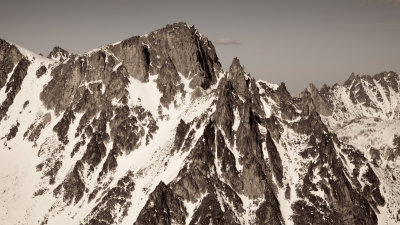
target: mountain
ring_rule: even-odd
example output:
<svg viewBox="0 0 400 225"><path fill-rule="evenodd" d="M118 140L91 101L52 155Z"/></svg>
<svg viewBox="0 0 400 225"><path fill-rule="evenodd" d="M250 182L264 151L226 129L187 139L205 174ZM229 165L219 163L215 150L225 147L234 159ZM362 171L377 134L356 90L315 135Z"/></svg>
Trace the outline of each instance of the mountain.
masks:
<svg viewBox="0 0 400 225"><path fill-rule="evenodd" d="M399 209L400 201L398 197L400 192L400 183L398 179L400 172L399 166L400 160L400 94L399 90L400 84L399 75L392 71L377 74L373 76L367 75L360 76L352 74L348 80L342 85L335 84L332 88L325 85L319 91L312 83L301 95L305 93L311 95L314 103L324 122L331 131L337 134L338 138L344 143L349 144L357 148L364 155L379 178L382 188L384 197L387 201L384 208L380 209L385 216L380 217L381 224L392 224L399 223L400 219L400 213Z"/></svg>
<svg viewBox="0 0 400 225"><path fill-rule="evenodd" d="M339 87L318 89L311 87L299 97L292 97L283 83L278 85L256 80L246 72L236 57L227 72L222 69L213 44L196 29L183 23L176 23L142 36L137 36L78 55L56 47L47 59L1 39L0 44L0 166L0 224L227 224L372 224L399 223L397 212L388 210L396 207L384 189L388 184L376 166L359 147L344 140L327 120L344 125L349 117L339 117L341 108L332 96L340 95ZM361 115L351 112L354 118L368 118L370 114ZM393 118L394 112L388 117L379 117L383 122ZM362 98L356 94L355 100L358 104Z"/></svg>
<svg viewBox="0 0 400 225"><path fill-rule="evenodd" d="M353 120L368 117L375 117L384 120L389 120L400 119L400 90L399 92L400 80L399 75L392 71L377 74L373 76L367 75L362 76L351 74L350 78L341 85L336 84L332 87L324 85L319 91L314 85L310 84L306 91L310 93L315 103L319 106L317 110L323 118L325 123L332 128L341 127Z"/></svg>

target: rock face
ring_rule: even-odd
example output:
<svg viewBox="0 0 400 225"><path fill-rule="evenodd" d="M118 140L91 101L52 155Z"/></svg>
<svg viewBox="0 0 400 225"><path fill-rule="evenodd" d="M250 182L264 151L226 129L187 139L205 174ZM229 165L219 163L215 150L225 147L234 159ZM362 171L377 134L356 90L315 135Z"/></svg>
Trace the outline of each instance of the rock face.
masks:
<svg viewBox="0 0 400 225"><path fill-rule="evenodd" d="M319 91L312 85L297 98L291 96L284 84L276 85L256 80L247 73L236 57L227 72L223 71L211 42L194 28L183 23L176 23L142 36L137 36L78 55L56 48L45 58L4 41L0 41L0 89L1 94L0 165L8 165L0 171L1 223L56 224L270 224L375 224L396 220L385 220L384 207L397 205L383 191L382 175L376 164L385 157L373 150L374 159L336 134L325 122L332 118L343 122L340 111L333 99L339 87L325 87ZM351 82L345 87L355 93L349 95L349 100L366 103L361 107L375 108L359 90L369 93L365 87ZM398 78L385 74L372 77L374 83L397 82ZM398 157L398 137L393 140L393 157ZM391 100L397 85L387 85ZM13 159L14 164L10 165L4 161Z"/></svg>
<svg viewBox="0 0 400 225"><path fill-rule="evenodd" d="M316 108L315 110L323 116L327 117L332 115L332 106L329 101L323 98L326 96L322 96L318 89L312 84L310 84L305 91L303 91L300 95L300 97L309 94L313 102L313 104Z"/></svg>
<svg viewBox="0 0 400 225"><path fill-rule="evenodd" d="M50 59L58 61L63 61L69 57L69 52L65 50L58 46L57 46L52 49L52 50L48 55L47 57Z"/></svg>
<svg viewBox="0 0 400 225"><path fill-rule="evenodd" d="M10 45L9 43L4 40L0 39L0 88L2 88L6 85L8 76L13 71L14 67L18 64L22 57L21 53L18 50L14 45Z"/></svg>
<svg viewBox="0 0 400 225"><path fill-rule="evenodd" d="M176 23L143 36L136 36L125 40L109 47L109 49L121 62L126 68L129 74L140 81L147 82L150 76L161 73L166 63L171 65L186 78L191 79L190 87L195 88L199 86L205 89L216 82L216 75L221 71L221 67L213 45L208 39L198 33L198 32L193 26L189 26L183 23Z"/></svg>

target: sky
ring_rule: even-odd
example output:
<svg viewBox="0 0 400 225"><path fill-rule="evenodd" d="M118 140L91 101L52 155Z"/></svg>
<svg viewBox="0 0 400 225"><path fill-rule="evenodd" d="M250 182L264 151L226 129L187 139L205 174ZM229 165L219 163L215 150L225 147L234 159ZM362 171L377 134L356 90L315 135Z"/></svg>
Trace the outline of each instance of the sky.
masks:
<svg viewBox="0 0 400 225"><path fill-rule="evenodd" d="M224 68L229 68L233 58L238 57L245 68L253 77L275 83L285 82L292 95L296 95L313 82L319 88L325 83L329 85L336 83L342 84L352 72L356 74L372 74L392 70L400 74L400 0L245 0L159 0L134 1L124 0L34 0L1 0L0 15L0 38L45 55L56 45L74 53L82 53L106 44L116 42L135 35L142 35L175 22L186 22L193 25L213 42L216 47L217 53Z"/></svg>

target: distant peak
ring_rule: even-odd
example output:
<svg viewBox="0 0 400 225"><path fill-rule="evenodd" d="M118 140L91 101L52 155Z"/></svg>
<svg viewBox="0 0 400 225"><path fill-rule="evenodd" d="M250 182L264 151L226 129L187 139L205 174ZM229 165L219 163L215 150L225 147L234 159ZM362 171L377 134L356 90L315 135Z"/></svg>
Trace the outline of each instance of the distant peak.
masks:
<svg viewBox="0 0 400 225"><path fill-rule="evenodd" d="M318 90L314 84L313 83L309 83L308 88L307 88L310 92L313 91L318 91Z"/></svg>
<svg viewBox="0 0 400 225"><path fill-rule="evenodd" d="M48 58L58 61L63 61L69 57L69 52L65 50L58 46L55 46L51 52L49 53Z"/></svg>
<svg viewBox="0 0 400 225"><path fill-rule="evenodd" d="M360 75L353 73L351 73L350 77L344 82L344 86L351 86L352 84L356 84L360 82L361 82L361 80L372 82L372 80L380 80L385 83L388 82L396 82L396 81L399 77L399 76L396 72L392 71L383 71L385 72L378 73L374 75L370 76L372 75L363 74L365 75Z"/></svg>
<svg viewBox="0 0 400 225"><path fill-rule="evenodd" d="M373 77L376 79L378 79L382 77L398 77L398 74L396 72L392 71L385 71L374 75Z"/></svg>
<svg viewBox="0 0 400 225"><path fill-rule="evenodd" d="M352 85L354 80L359 80L360 78L360 76L359 75L355 75L355 74L356 73L352 72L349 78L344 82L344 86L348 86Z"/></svg>

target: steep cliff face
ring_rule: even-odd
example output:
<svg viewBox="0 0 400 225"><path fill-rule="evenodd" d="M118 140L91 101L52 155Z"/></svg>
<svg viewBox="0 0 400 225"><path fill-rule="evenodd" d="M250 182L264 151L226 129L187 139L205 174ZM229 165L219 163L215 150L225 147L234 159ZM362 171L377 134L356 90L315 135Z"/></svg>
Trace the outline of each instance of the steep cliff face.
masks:
<svg viewBox="0 0 400 225"><path fill-rule="evenodd" d="M142 36L133 37L80 55L70 54L62 60L43 57L1 40L0 63L4 83L1 87L3 110L0 133L1 195L0 222L7 224L23 223L36 224L376 224L380 222L381 208L387 201L381 193L381 182L368 158L356 148L342 142L322 122L336 110L325 109L331 102L313 86L299 98L291 97L284 84L278 85L256 80L245 72L237 57L226 73L222 70L212 43L194 28L183 23L177 23Z"/></svg>

